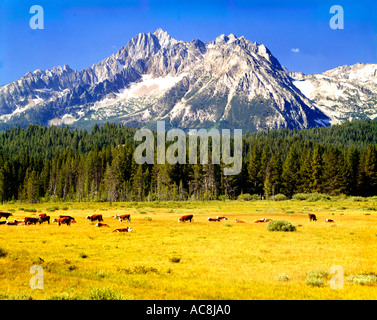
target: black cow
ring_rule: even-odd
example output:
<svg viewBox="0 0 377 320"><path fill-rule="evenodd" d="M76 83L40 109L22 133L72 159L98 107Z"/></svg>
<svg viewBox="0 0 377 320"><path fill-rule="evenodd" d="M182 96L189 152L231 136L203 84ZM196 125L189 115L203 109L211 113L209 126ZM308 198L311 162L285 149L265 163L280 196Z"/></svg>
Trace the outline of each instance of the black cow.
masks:
<svg viewBox="0 0 377 320"><path fill-rule="evenodd" d="M317 221L317 218L315 214L309 214L308 217L309 221Z"/></svg>
<svg viewBox="0 0 377 320"><path fill-rule="evenodd" d="M9 212L0 212L0 219L3 217L7 218L6 219L6 220L10 217L8 216L13 216L13 214Z"/></svg>

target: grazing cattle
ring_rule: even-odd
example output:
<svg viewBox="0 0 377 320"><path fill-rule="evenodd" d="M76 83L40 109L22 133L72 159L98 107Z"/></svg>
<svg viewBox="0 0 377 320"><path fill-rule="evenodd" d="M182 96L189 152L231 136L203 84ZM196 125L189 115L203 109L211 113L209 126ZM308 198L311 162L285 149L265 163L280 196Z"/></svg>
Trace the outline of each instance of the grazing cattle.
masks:
<svg viewBox="0 0 377 320"><path fill-rule="evenodd" d="M10 217L8 216L13 216L13 214L9 212L0 212L0 219L3 217L7 218L6 219L6 220Z"/></svg>
<svg viewBox="0 0 377 320"><path fill-rule="evenodd" d="M95 214L91 216L87 216L86 219L90 220L92 222L98 220L99 222L104 220L103 219L103 218L101 214Z"/></svg>
<svg viewBox="0 0 377 320"><path fill-rule="evenodd" d="M331 219L326 219L326 221L324 222L334 223L335 221Z"/></svg>
<svg viewBox="0 0 377 320"><path fill-rule="evenodd" d="M94 226L99 227L109 227L109 225L102 223L99 222Z"/></svg>
<svg viewBox="0 0 377 320"><path fill-rule="evenodd" d="M22 222L20 221L14 220L13 222L7 221L6 222L7 225L12 226L18 225Z"/></svg>
<svg viewBox="0 0 377 320"><path fill-rule="evenodd" d="M128 220L126 221L130 222L130 214L126 214L122 215L115 215L114 218L119 220L121 222L124 220Z"/></svg>
<svg viewBox="0 0 377 320"><path fill-rule="evenodd" d="M72 220L72 217L66 216L64 217L56 218L52 220L52 223L56 222L58 225L59 227L62 224L67 224L65 225L70 226L71 222L75 220Z"/></svg>
<svg viewBox="0 0 377 320"><path fill-rule="evenodd" d="M270 219L262 218L262 219L254 221L254 223L263 223L272 221L274 219Z"/></svg>
<svg viewBox="0 0 377 320"><path fill-rule="evenodd" d="M190 224L193 218L193 215L185 215L178 219L178 222L181 222L190 221Z"/></svg>
<svg viewBox="0 0 377 320"><path fill-rule="evenodd" d="M235 222L238 223L245 223L245 222L238 219L236 219Z"/></svg>
<svg viewBox="0 0 377 320"><path fill-rule="evenodd" d="M317 221L317 218L315 214L309 214L308 217L309 221Z"/></svg>
<svg viewBox="0 0 377 320"><path fill-rule="evenodd" d="M217 215L217 219L222 220L229 220L224 216L220 216L222 217L218 216Z"/></svg>
<svg viewBox="0 0 377 320"><path fill-rule="evenodd" d="M50 216L45 215L47 214L41 214L43 215L39 215L38 220L39 224L43 224L42 223L47 221L49 225L50 223Z"/></svg>
<svg viewBox="0 0 377 320"><path fill-rule="evenodd" d="M122 228L114 230L113 232L129 232L133 231L131 227L125 227L127 228Z"/></svg>
<svg viewBox="0 0 377 320"><path fill-rule="evenodd" d="M213 222L220 222L221 220L217 218L208 218L208 221Z"/></svg>
<svg viewBox="0 0 377 320"><path fill-rule="evenodd" d="M23 221L26 224L24 225L28 225L32 224L37 225L35 224L39 221L39 217L25 217Z"/></svg>
<svg viewBox="0 0 377 320"><path fill-rule="evenodd" d="M75 218L71 216L65 215L60 215L59 218L68 218L72 221L75 221Z"/></svg>

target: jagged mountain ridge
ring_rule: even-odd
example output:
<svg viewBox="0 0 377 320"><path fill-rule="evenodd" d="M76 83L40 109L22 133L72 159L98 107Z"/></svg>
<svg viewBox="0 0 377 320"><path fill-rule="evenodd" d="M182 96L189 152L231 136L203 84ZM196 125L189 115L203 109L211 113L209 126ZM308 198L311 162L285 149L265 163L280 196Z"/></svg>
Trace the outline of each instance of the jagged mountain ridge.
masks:
<svg viewBox="0 0 377 320"><path fill-rule="evenodd" d="M220 126L253 131L285 127L294 128L304 128L327 125L330 119L321 111L298 89L277 60L265 46L234 35L222 35L207 43L197 40L187 42L175 40L165 31L159 29L153 33L142 33L137 35L116 53L86 69L79 71L72 70L69 66L57 67L50 70L29 72L23 77L0 88L0 128L10 127L20 123L21 127L31 123L55 125L68 124L79 127L88 127L96 122L115 121L131 126L148 126L159 120L165 119L169 126L184 128L194 128Z"/></svg>
<svg viewBox="0 0 377 320"><path fill-rule="evenodd" d="M294 85L298 87L304 95L312 101L314 105L331 118L331 124L338 124L348 120L349 121L357 119L362 120L375 119L377 116L377 64L364 64L358 63L351 66L343 66L332 69L320 74L305 75L301 73L289 73L293 80Z"/></svg>

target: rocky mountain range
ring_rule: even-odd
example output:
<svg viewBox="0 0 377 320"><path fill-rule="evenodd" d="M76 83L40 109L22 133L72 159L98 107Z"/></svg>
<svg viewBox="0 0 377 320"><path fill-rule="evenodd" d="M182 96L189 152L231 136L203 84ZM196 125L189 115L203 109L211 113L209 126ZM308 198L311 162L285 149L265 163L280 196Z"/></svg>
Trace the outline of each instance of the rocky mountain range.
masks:
<svg viewBox="0 0 377 320"><path fill-rule="evenodd" d="M338 124L348 120L351 121L355 119L365 120L377 118L377 64L363 64L359 63L351 66L343 66L318 74L307 75L294 73L289 75L292 77L294 85L299 88L304 95L312 101L317 108L331 118L331 124Z"/></svg>
<svg viewBox="0 0 377 320"><path fill-rule="evenodd" d="M73 70L67 65L44 71L38 69L9 84L0 87L0 129L10 128L16 125L25 126L29 124L58 125L67 124L71 127L90 128L95 124L113 121L133 127L152 126L158 120L166 120L166 126L184 128L210 128L214 127L237 128L253 131L282 128L304 128L329 125L351 118L373 118L376 114L376 65L360 65L340 67L317 76L287 71L265 46L234 35L221 35L213 41L205 43L197 39L189 42L175 40L165 31L159 29L153 33L139 33L116 53L86 69L79 71Z"/></svg>

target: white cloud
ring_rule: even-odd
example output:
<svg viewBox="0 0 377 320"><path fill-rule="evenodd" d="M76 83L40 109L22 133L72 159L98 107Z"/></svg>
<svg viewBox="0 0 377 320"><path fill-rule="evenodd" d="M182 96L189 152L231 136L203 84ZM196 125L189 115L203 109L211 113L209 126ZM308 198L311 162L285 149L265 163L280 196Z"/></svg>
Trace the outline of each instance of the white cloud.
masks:
<svg viewBox="0 0 377 320"><path fill-rule="evenodd" d="M298 48L293 48L292 47L291 52L298 53L300 52L300 49Z"/></svg>

